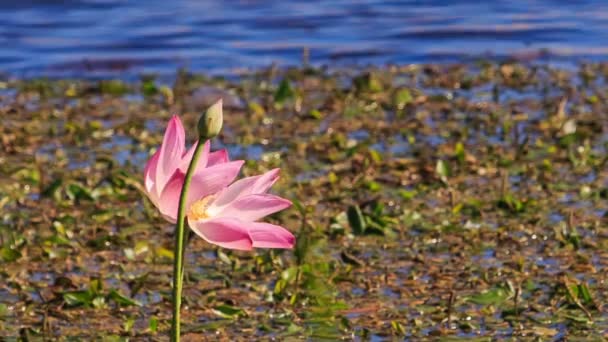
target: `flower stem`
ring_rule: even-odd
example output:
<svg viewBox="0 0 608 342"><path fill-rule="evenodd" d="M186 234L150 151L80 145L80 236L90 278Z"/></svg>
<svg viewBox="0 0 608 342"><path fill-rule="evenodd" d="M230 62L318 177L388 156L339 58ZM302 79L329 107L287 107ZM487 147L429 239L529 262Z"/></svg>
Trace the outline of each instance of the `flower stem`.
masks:
<svg viewBox="0 0 608 342"><path fill-rule="evenodd" d="M197 143L194 153L186 174L181 193L179 203L177 220L175 234L174 259L172 301L173 299L173 314L171 332L171 342L180 342L180 313L182 294L184 263L185 242L187 235L185 232L185 223L187 196L192 177L196 168L200 155L203 150L204 143Z"/></svg>

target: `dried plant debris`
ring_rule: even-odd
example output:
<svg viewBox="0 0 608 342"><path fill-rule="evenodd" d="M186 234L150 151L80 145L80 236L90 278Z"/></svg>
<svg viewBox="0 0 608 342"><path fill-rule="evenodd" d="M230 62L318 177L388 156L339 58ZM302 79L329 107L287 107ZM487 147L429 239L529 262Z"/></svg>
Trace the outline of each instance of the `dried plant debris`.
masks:
<svg viewBox="0 0 608 342"><path fill-rule="evenodd" d="M190 241L183 313L185 339L195 340L308 339L404 340L562 340L578 337L597 341L608 337L608 153L608 64L586 64L566 69L534 65L484 62L462 65L426 65L355 70L273 69L231 79L210 78L181 72L171 86L146 75L141 82L50 80L8 80L0 90L0 213L0 335L9 338L64 340L164 340L169 327L173 227L165 223L142 194L142 166L161 140L163 127L172 113L179 113L192 138L200 111L221 96L226 107L225 129L213 146L228 148L232 158L246 158L245 177L280 166L283 174L274 192L295 202L292 208L271 218L298 235L295 250L240 253L218 249L197 238Z"/></svg>

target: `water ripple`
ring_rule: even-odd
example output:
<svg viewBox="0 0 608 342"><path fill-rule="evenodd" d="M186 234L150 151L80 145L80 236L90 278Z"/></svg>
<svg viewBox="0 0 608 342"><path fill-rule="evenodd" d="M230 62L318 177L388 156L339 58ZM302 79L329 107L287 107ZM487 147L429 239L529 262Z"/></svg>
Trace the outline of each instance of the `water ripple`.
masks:
<svg viewBox="0 0 608 342"><path fill-rule="evenodd" d="M193 0L159 1L119 1L95 0L51 1L34 0L25 2L0 2L0 42L3 48L0 58L0 73L6 72L18 76L84 76L93 70L113 77L144 72L171 73L183 66L202 72L224 73L244 67L262 67L274 62L284 65L297 65L301 63L303 48L310 48L310 61L317 65L324 64L438 62L482 57L548 58L560 60L605 59L608 55L608 4L600 0L577 1L572 3L550 0L539 0L531 3L500 0L490 2L434 0L425 2L364 0L360 1L338 1L320 0L311 2L245 1L202 2Z"/></svg>

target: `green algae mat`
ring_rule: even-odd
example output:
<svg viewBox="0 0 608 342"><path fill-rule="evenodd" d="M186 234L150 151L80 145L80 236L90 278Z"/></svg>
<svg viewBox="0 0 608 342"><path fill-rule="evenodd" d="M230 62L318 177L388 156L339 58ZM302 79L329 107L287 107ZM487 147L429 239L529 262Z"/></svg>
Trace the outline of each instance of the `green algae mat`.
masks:
<svg viewBox="0 0 608 342"><path fill-rule="evenodd" d="M361 340L471 340L594 341L608 339L608 64L585 64L565 67L482 62L460 65L420 65L360 69L270 69L225 80L180 72L173 83L163 82L150 74L132 82L67 80L4 80L0 84L0 336L9 341L59 340L64 341L166 341L170 322L173 226L164 221L143 193L143 166L160 142L169 116L179 114L191 138L201 111L221 96L224 100L224 131L212 144L212 149L227 148L232 159L245 159L244 177L281 167L281 178L272 191L294 202L293 207L268 219L287 228L298 237L294 250L260 250L248 253L220 249L194 238L188 246L182 315L184 340Z"/></svg>

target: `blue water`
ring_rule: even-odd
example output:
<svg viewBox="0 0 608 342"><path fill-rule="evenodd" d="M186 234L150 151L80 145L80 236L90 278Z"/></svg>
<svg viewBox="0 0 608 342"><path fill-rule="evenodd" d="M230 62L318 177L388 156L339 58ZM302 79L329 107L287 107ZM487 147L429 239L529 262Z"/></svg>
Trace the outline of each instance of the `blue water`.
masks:
<svg viewBox="0 0 608 342"><path fill-rule="evenodd" d="M0 73L24 77L47 75L135 75L142 72L169 74L181 67L204 72L226 74L276 63L280 66L301 65L304 47L310 50L310 62L315 65L348 65L456 61L480 58L517 58L527 60L604 60L608 55L608 1L576 1L546 0L524 1L380 1L376 0L342 1L321 0L296 2L275 0L255 1L143 0L126 1L110 0L22 0L18 1L0 1Z"/></svg>

